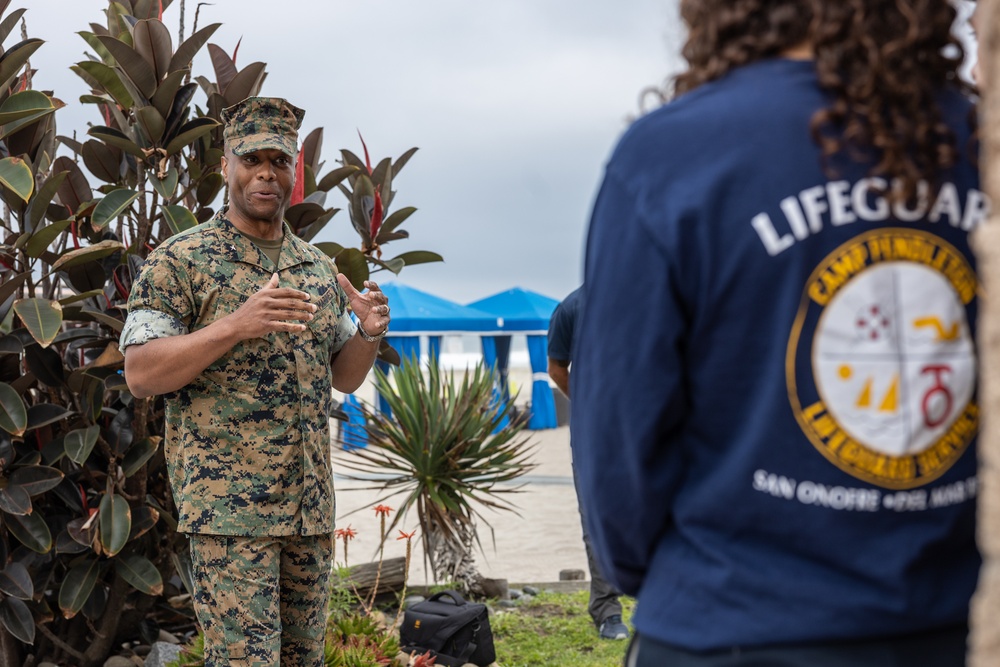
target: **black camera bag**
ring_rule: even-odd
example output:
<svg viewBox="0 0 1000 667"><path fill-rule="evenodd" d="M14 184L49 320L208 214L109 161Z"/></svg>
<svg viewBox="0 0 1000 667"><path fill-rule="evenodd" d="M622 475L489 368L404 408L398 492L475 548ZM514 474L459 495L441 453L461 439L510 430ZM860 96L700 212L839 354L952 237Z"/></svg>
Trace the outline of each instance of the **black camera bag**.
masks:
<svg viewBox="0 0 1000 667"><path fill-rule="evenodd" d="M425 601L415 604L405 611L403 623L400 629L400 645L402 650L411 653L423 654L429 651L437 658L434 664L449 667L460 667L468 663L483 667L490 665L497 660L486 605L468 602L456 591L445 591L433 595Z"/></svg>

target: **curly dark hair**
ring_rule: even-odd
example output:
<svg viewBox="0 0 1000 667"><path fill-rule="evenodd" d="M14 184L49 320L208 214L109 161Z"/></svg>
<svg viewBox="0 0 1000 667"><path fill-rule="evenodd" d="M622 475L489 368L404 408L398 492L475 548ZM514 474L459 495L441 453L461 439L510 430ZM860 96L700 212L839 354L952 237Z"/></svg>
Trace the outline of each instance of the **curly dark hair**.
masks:
<svg viewBox="0 0 1000 667"><path fill-rule="evenodd" d="M959 78L958 71L965 55L961 44L951 31L957 12L948 0L681 0L681 14L690 31L682 53L691 67L675 79L675 92L682 94L721 77L733 69L805 44L812 45L820 85L833 94L832 106L816 113L812 120L812 137L821 146L825 164L835 154L843 152L858 160L875 159L871 174L898 179L902 187L896 195L909 198L915 193L921 178L935 182L941 171L957 163L959 154L954 135L943 121L934 94L949 85L969 93L974 89Z"/></svg>

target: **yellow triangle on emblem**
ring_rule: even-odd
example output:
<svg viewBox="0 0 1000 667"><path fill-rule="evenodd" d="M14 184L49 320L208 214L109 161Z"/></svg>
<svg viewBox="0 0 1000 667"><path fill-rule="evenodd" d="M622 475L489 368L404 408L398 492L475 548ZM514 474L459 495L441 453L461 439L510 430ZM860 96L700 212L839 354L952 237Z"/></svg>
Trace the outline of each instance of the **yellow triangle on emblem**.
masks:
<svg viewBox="0 0 1000 667"><path fill-rule="evenodd" d="M898 410L898 397L899 377L897 374L894 378L889 390L883 400L879 408L880 412L894 412Z"/></svg>
<svg viewBox="0 0 1000 667"><path fill-rule="evenodd" d="M856 407L861 408L867 408L871 406L871 389L873 380L870 377L865 384L863 389L857 400Z"/></svg>

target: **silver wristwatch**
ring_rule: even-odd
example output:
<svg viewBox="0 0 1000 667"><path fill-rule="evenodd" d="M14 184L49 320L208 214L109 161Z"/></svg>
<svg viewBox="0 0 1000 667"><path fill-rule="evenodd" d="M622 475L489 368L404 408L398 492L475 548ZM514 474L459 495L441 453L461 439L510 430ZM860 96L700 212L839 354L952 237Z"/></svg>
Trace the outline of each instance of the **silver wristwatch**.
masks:
<svg viewBox="0 0 1000 667"><path fill-rule="evenodd" d="M367 333L363 327L360 320L357 321L357 331L364 340L370 343L374 343L380 341L385 337L388 330L388 326L380 333L374 336Z"/></svg>

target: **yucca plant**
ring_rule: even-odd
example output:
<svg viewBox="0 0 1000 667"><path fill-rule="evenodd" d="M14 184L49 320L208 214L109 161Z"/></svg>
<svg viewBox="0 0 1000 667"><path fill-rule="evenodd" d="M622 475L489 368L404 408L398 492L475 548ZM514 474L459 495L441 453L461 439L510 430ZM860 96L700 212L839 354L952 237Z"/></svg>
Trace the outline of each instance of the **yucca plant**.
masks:
<svg viewBox="0 0 1000 667"><path fill-rule="evenodd" d="M425 371L416 358L404 359L401 367L393 371L392 378L376 368L375 387L392 412L379 412L374 406L363 402L361 408L367 424L368 448L353 449L342 465L356 473L378 474L375 488L387 492L376 504L403 492L398 511L386 532L390 532L411 508L418 516L425 556L435 579L460 582L469 593L482 593L482 579L475 564L473 548L480 544L477 519L488 525L479 508L517 511L505 497L521 489L514 481L535 467L529 460L533 447L523 432L525 421L512 417L513 398L504 400L496 390L495 372L479 364L463 373L459 379L454 372L443 372L436 357L431 357Z"/></svg>

